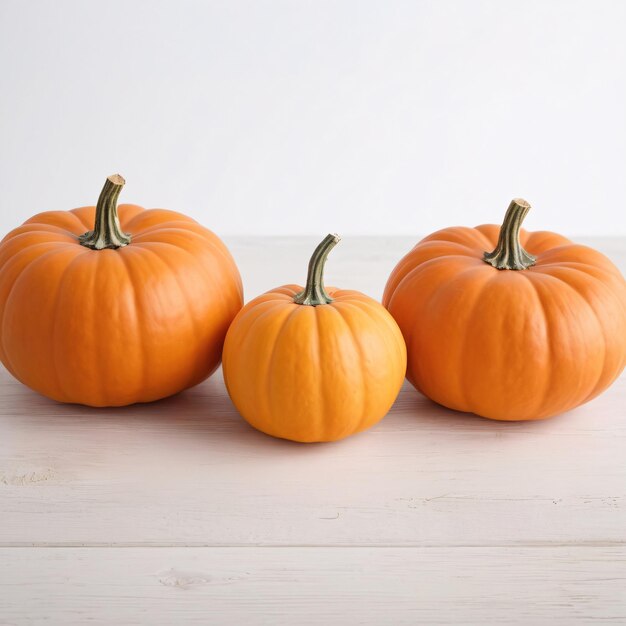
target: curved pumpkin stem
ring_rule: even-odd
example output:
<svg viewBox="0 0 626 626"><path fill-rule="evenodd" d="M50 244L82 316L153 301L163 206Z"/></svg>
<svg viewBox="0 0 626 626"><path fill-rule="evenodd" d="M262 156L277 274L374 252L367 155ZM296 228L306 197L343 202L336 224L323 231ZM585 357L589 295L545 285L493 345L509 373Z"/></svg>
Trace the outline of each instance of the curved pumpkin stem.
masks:
<svg viewBox="0 0 626 626"><path fill-rule="evenodd" d="M108 248L116 249L128 245L131 240L130 235L123 232L120 225L117 210L117 200L126 180L121 176L117 174L108 177L101 192L97 203L94 229L85 233L78 238L81 245L97 250Z"/></svg>
<svg viewBox="0 0 626 626"><path fill-rule="evenodd" d="M316 306L330 303L334 300L329 296L324 287L323 280L323 274L326 261L329 253L340 240L339 236L335 234L329 234L324 239L317 247L313 253L309 262L307 280L305 289L294 297L294 302L298 304Z"/></svg>
<svg viewBox="0 0 626 626"><path fill-rule="evenodd" d="M495 249L491 253L485 252L483 260L498 269L523 270L533 266L536 262L536 257L527 252L521 245L519 238L521 225L530 208L530 203L520 198L516 198L511 201L501 227L498 242Z"/></svg>

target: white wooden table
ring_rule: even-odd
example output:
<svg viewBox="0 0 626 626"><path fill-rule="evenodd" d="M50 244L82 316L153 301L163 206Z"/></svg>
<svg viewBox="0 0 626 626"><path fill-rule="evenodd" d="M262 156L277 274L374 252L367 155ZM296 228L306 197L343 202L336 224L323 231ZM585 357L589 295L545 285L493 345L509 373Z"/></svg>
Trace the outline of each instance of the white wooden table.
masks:
<svg viewBox="0 0 626 626"><path fill-rule="evenodd" d="M253 430L234 412L220 375L178 396L153 404L104 411L54 403L27 390L2 370L0 374L0 624L8 624L442 624L583 624L626 623L626 376L602 396L571 413L541 423L499 423L449 411L433 404L406 384L389 416L369 432L332 444L300 445L270 438ZM315 238L227 240L243 273L247 299L278 284L303 281ZM415 238L346 239L330 254L327 283L358 289L379 298L389 271ZM585 241L605 252L626 271L626 240Z"/></svg>

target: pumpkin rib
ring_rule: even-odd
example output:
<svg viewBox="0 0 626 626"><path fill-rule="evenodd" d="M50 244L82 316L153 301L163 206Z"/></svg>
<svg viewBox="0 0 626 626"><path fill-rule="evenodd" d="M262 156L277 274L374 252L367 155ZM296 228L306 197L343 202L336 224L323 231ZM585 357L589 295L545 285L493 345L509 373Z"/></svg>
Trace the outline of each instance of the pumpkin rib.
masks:
<svg viewBox="0 0 626 626"><path fill-rule="evenodd" d="M467 281L469 274L478 273L484 273L486 278L479 288L474 290L472 303L468 307L468 314L466 320L468 327L472 328L475 317L479 314L478 308L482 295L488 287L488 285L497 279L498 274L492 274L491 276L480 267L470 267L458 274L458 282ZM455 381L458 392L463 405L468 407L475 406L474 400L468 393L463 384L460 375L459 380ZM461 346L459 350L459 354L469 353L467 345L471 337L469 334L465 334L462 339ZM456 279L443 287L443 295L448 299L446 292L455 288L459 288ZM459 365L455 363L455 373L458 377L458 371Z"/></svg>
<svg viewBox="0 0 626 626"><path fill-rule="evenodd" d="M83 254L77 254L67 265L58 283L55 298L51 308L53 320L52 325L51 359L54 366L53 368L58 390L61 399L59 401L66 402L69 397L64 384L59 374L60 368L58 366L61 360L59 356L58 342L53 339L57 336L57 327L63 313L62 296L69 276L71 276L70 272L89 250L84 248Z"/></svg>
<svg viewBox="0 0 626 626"><path fill-rule="evenodd" d="M154 224L145 229L135 231L134 238L140 240L140 238L146 237L156 232L169 231L182 231L186 233L190 232L201 236L212 243L214 238L210 236L211 232L199 224L194 222L187 222L180 220L165 222L165 223ZM130 230L129 226L125 227Z"/></svg>
<svg viewBox="0 0 626 626"><path fill-rule="evenodd" d="M399 281L391 295L389 301L385 303L385 306L388 310L392 305L395 296L403 286L403 283L411 279L419 271L423 271L425 267L428 269L444 261L448 261L453 258L458 258L471 261L472 257L463 255L445 255L447 256L436 257L422 263L417 264L408 272L404 276L401 281ZM477 263L473 266L478 267Z"/></svg>
<svg viewBox="0 0 626 626"><path fill-rule="evenodd" d="M591 313L591 317L595 320L603 341L603 365L593 385L589 388L594 389L602 378L606 362L606 355L607 351L606 340L602 326L599 321L595 311L578 290L568 283L558 277L545 273L540 274L549 281L558 282L561 288L566 287L571 293L575 293L578 300L583 301ZM533 279L529 276L528 278L538 294L541 302L541 307L547 323L547 345L549 356L549 363L553 360L554 349L553 345L551 327L551 318L548 314L543 295L537 287L538 280ZM548 367L548 383L546 389L550 389L554 379L552 368ZM570 403L570 407L564 410L568 410L574 406L578 406L583 402L578 398L574 404ZM581 397L586 397L590 394L586 393ZM571 329L567 331L571 334Z"/></svg>
<svg viewBox="0 0 626 626"><path fill-rule="evenodd" d="M4 308L2 312L2 316L0 323L1 335L5 337L5 328L7 312L10 308L15 292L16 287L33 269L36 265L48 261L50 257L56 253L65 252L73 247L64 245L62 248L58 247L32 259L26 264L16 276L4 300ZM20 381L22 377L17 375L17 370L4 344L2 351L6 360L9 365L11 370Z"/></svg>
<svg viewBox="0 0 626 626"><path fill-rule="evenodd" d="M311 341L316 347L315 351L317 363L318 375L317 379L318 385L318 399L321 400L321 411L317 411L314 432L318 432L322 431L322 415L326 415L327 411L327 404L325 396L325 381L323 357L323 351L321 339L320 322L315 306L312 310L312 315L315 325L315 329L312 333L316 336ZM299 306L309 306L307 305L296 305Z"/></svg>
<svg viewBox="0 0 626 626"><path fill-rule="evenodd" d="M545 369L547 376L543 388L543 393L537 397L537 402L535 412L538 416L542 413L541 408L544 403L547 392L549 392L552 386L553 375L551 363L554 361L554 350L550 320L544 300L543 293L538 289L537 282L532 279L532 276L522 271L522 275L530 285L536 299L538 309L541 313L541 317L544 327L544 334L546 338L546 360L549 366Z"/></svg>
<svg viewBox="0 0 626 626"><path fill-rule="evenodd" d="M353 301L346 301L340 300L336 301L337 304L348 305L362 312L367 311L367 314L374 318L380 323L390 326L390 321L394 319L388 313L385 309L380 307L377 302L367 300L363 299L354 299L359 303L358 305ZM406 347L403 339L401 333L395 332L393 334L396 351L399 357L406 353ZM384 314L387 313L391 318L391 320ZM332 306L336 306L334 302Z"/></svg>
<svg viewBox="0 0 626 626"><path fill-rule="evenodd" d="M148 353L140 327L139 320L146 317L146 312L135 287L135 277L126 258L129 253L133 254L132 250L139 250L135 247L116 255L119 259L121 266L123 266L128 282L128 287L132 294L133 298L133 318L137 336L139 339L136 343L138 350L141 354L141 360L140 373L138 377L141 382L141 388L144 388L148 379L148 368L146 364L150 362L148 358Z"/></svg>
<svg viewBox="0 0 626 626"><path fill-rule="evenodd" d="M481 235L483 243L482 252L488 252L496 246L500 229L497 225L491 224L482 224L477 226L473 229ZM522 229L521 233L525 232Z"/></svg>
<svg viewBox="0 0 626 626"><path fill-rule="evenodd" d="M94 218L95 216L95 212L92 207L87 206L85 207L81 207L69 210L69 213L73 214L77 218L81 224L81 228L84 228L85 230L78 234L82 234L89 231L93 229ZM86 219L85 213L89 213L89 220Z"/></svg>
<svg viewBox="0 0 626 626"><path fill-rule="evenodd" d="M18 239L23 244L23 240L36 235L46 235L59 237L56 241L66 243L76 243L77 239L75 235L66 229L51 225L43 224L24 224L9 232L0 243L3 247L6 245L15 245L8 243Z"/></svg>
<svg viewBox="0 0 626 626"><path fill-rule="evenodd" d="M266 415L270 416L274 413L272 409L273 401L271 384L272 380L272 371L276 364L276 355L279 343L287 326L287 322L293 319L299 311L298 305L294 304L294 308L288 312L277 326L275 338L271 343L273 347L268 359L267 364L263 372L263 368L259 367L259 373L258 380L263 383L264 389L258 397L266 398ZM251 336L252 324L248 329L248 336Z"/></svg>
<svg viewBox="0 0 626 626"><path fill-rule="evenodd" d="M194 260L197 260L195 253L183 244L190 244L195 240L199 244L205 245L210 244L211 253L226 262L227 262L231 269L235 269L236 265L234 259L228 250L219 240L215 234L207 230L211 237L203 237L196 231L184 229L180 229L176 232L184 232L185 235L182 241L168 241L164 239L154 239L151 241L135 241L136 245L144 246L147 244L157 244L170 245L191 255ZM241 277L237 276L238 294L243 300L243 285L241 281ZM211 278L215 284L215 276L211 272ZM168 232L168 229L162 229L161 233ZM205 264L201 264L203 268Z"/></svg>
<svg viewBox="0 0 626 626"><path fill-rule="evenodd" d="M600 329L603 342L603 366L598 377L594 384L590 393L586 395L581 404L596 396L599 385L607 376L607 353L609 352L607 342L607 335L603 324L595 308L578 287L560 276L556 276L542 271L541 274L558 280L578 295L579 299L585 303L591 312L593 317L597 322ZM559 269L568 270L578 274L582 273L587 280L592 278L594 283L604 289L608 295L612 297L613 293L609 286L600 279L588 273L577 270L577 268L569 268L562 264Z"/></svg>
<svg viewBox="0 0 626 626"><path fill-rule="evenodd" d="M248 320L249 314L255 312L256 306L256 300L252 300L242 311L243 315L239 318L239 322L236 327L232 324L231 329L236 328L237 335L230 329L227 337L229 342L237 340L238 347L236 354L247 355L249 350L248 344L254 337L252 332L265 318L273 316L281 307L276 308L278 301L273 301L271 306L266 307L262 312L252 319ZM271 414L271 408L269 405L269 397L265 394L261 393L259 396L266 399L265 415ZM259 363L256 379L256 382L263 380L263 369ZM267 370L269 366L269 361L272 357L272 352L268 357L268 365L265 369L265 375L267 378ZM276 337L282 329L282 323L277 330ZM228 357L228 351L224 349L224 357ZM240 324L245 315L246 324ZM224 369L229 367L228 363L224 362ZM228 389L227 377L225 376L226 385ZM235 364L239 365L239 356ZM271 343L275 346L275 340Z"/></svg>
<svg viewBox="0 0 626 626"><path fill-rule="evenodd" d="M426 242L435 241L455 243L466 247L474 251L478 250L483 251L485 237L483 233L474 228L458 226L445 228L435 232L422 239L417 245L419 246Z"/></svg>
<svg viewBox="0 0 626 626"><path fill-rule="evenodd" d="M1 270L8 265L15 262L14 260L18 259L22 256L27 256L27 253L38 247L46 247L52 249L58 249L67 246L67 242L59 241L43 241L27 246L20 246L18 250L14 253L6 255L7 259L2 259L3 254L5 251L5 245L0 245L0 270ZM36 260L38 256L31 258L31 262ZM7 246L10 251L12 247Z"/></svg>
<svg viewBox="0 0 626 626"><path fill-rule="evenodd" d="M25 221L23 225L29 224L36 225L40 224L45 225L56 226L74 235L84 227L83 223L78 216L70 211L46 211L37 214ZM75 225L70 231L69 224L67 229L59 226L58 222L63 220L67 217L72 217Z"/></svg>
<svg viewBox="0 0 626 626"><path fill-rule="evenodd" d="M14 245L13 240L17 239L22 240L22 234L24 239L34 236L42 235L56 236L59 243L70 244L77 244L77 239L76 235L68 230L50 225L37 225L24 225L8 233L1 242L2 246L7 245ZM21 232L15 232L21 229ZM41 228L45 226L48 228ZM25 226L28 228L23 228Z"/></svg>
<svg viewBox="0 0 626 626"><path fill-rule="evenodd" d="M166 254L161 257L152 250L142 245L142 249L150 251L153 255L158 256L162 264L166 267L173 277L186 303L189 314L194 330L195 337L201 337L203 321L196 317L194 303L194 294L190 294L185 284L181 279L178 274L165 259ZM227 303L225 299L218 298L217 302L222 310L226 312ZM205 269L205 264L202 263L198 265L194 264L204 276L209 276ZM182 248L178 248L186 254L191 255L193 261L197 259L191 253L191 252ZM193 382L191 386L201 382L202 379ZM213 286L215 289L215 282L214 277L211 277ZM220 358L215 366L219 365Z"/></svg>
<svg viewBox="0 0 626 626"><path fill-rule="evenodd" d="M570 260L557 261L545 263L543 261L532 268L534 272L540 272L543 270L548 270L553 267L570 267L602 281L603 279L590 272L590 270L604 274L609 273L615 277L621 278L619 271L615 266L604 266L601 268L597 265L580 261Z"/></svg>
<svg viewBox="0 0 626 626"><path fill-rule="evenodd" d="M358 339L358 335L353 328L347 317L343 315L339 308L335 303L331 303L330 307L341 320L348 330L352 338L352 342L354 349L358 356L358 363L365 363L365 355ZM364 396L362 396L361 401L360 412L358 412L358 425L362 424L369 414L368 410L368 405ZM365 388L366 378L362 368L357 368L359 371L361 382L360 388ZM344 307L347 306L357 308L357 307L347 300L336 304L340 304Z"/></svg>
<svg viewBox="0 0 626 626"><path fill-rule="evenodd" d="M205 238L195 231L184 229L160 229L153 231L162 234L175 232L184 234L183 239L176 242L168 240L159 239L155 238L148 241L143 241L137 236L135 244L160 243L174 246L179 249L183 249L193 255L193 252L183 245L179 245L179 243L191 243L196 237L201 239L203 246L207 243L211 244L211 250L219 253L219 256L231 266L235 266L234 259L227 250L216 244L217 237L214 234L212 238ZM242 291L241 282L239 279L240 287L240 291ZM193 234L193 238L188 236Z"/></svg>
<svg viewBox="0 0 626 626"><path fill-rule="evenodd" d="M155 218L160 218L165 214L174 218L169 220L158 219L152 224L146 227L139 226L139 231L150 230L153 226L163 224L173 221L178 221L199 224L197 221L190 217L178 212L167 209L154 208L144 209L135 215L123 225L128 229L137 227L136 222L146 221ZM126 205L119 205L122 207Z"/></svg>
<svg viewBox="0 0 626 626"><path fill-rule="evenodd" d="M488 275L491 273L483 271L487 268L474 266L470 266L455 275L454 279L448 282L437 291L429 296L428 307L434 307L433 300L433 296L439 299L443 302L449 301L451 291L460 289L460 284L467 282L471 274L483 274L486 278L481 285L479 289L473 289L473 299L471 303L467 304L465 298L463 303L467 310L466 324L471 327L474 319L479 313L477 309L479 303L483 292L491 282L497 279L497 274ZM469 396L467 391L464 387L461 378L455 381L455 387L457 391L461 405L469 407L475 405L474 399ZM462 339L461 348L458 350L460 355L468 353L467 344L471 335L465 334ZM454 363L454 368L455 378L458 373L458 363ZM412 329L412 338L418 337L419 333ZM456 406L449 408L459 409Z"/></svg>
<svg viewBox="0 0 626 626"><path fill-rule="evenodd" d="M385 287L383 297L384 303L388 293L396 289L403 278L414 268L430 260L443 258L450 256L447 252L442 254L438 250L443 246L456 246L461 248L455 256L464 256L468 258L475 258L475 251L459 243L433 240L417 246L401 259L392 272ZM416 257L425 251L434 253L433 257L427 254L427 258L416 261ZM467 254L463 254L463 250L467 250ZM430 249L435 247L435 251Z"/></svg>
<svg viewBox="0 0 626 626"><path fill-rule="evenodd" d="M193 264L212 286L214 291L217 289L221 294L222 297L212 299L214 306L219 306L225 313L229 312L232 305L232 300L229 296L237 297L239 301L239 308L243 299L243 288L241 282L241 278L236 270L236 266L232 256L229 260L230 270L235 270L236 278L236 292L229 294L223 280L224 272L219 273L210 270L212 263L198 262L198 257L190 250L171 242L165 241L156 241L152 242L144 241L139 244L143 249L147 249L147 246L155 244L161 246L171 246L189 256L194 263ZM217 249L212 245L211 250L212 261L216 260L213 252Z"/></svg>
<svg viewBox="0 0 626 626"><path fill-rule="evenodd" d="M542 264L533 268L533 274L552 275L551 271L555 269L566 268L576 273L577 275L586 277L596 283L606 286L606 283L603 278L594 273L598 268L588 264L572 262L562 262L558 263Z"/></svg>
<svg viewBox="0 0 626 626"><path fill-rule="evenodd" d="M572 245L577 245L565 237L550 231L533 231L531 232L527 232L527 236L525 242L523 242L524 246L532 250L532 254L539 255L557 248ZM560 243L555 244L555 240Z"/></svg>

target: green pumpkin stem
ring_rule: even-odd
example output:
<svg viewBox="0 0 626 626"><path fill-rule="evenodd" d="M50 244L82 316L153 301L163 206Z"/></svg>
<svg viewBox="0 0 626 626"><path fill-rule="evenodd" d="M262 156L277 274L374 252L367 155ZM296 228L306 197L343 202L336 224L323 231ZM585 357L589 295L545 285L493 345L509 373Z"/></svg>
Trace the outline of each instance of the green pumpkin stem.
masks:
<svg viewBox="0 0 626 626"><path fill-rule="evenodd" d="M130 235L123 232L120 225L117 210L117 200L126 180L121 176L117 174L108 177L100 194L96 209L94 229L85 233L79 237L80 244L89 248L96 250L108 248L116 249L128 245L131 240Z"/></svg>
<svg viewBox="0 0 626 626"><path fill-rule="evenodd" d="M335 234L329 234L324 239L317 247L313 253L309 262L307 280L305 289L294 297L294 302L298 304L314 306L329 304L333 300L325 290L323 282L323 274L326 261L329 253L340 240L339 236Z"/></svg>
<svg viewBox="0 0 626 626"><path fill-rule="evenodd" d="M530 204L523 199L517 198L511 201L502 224L496 248L491 253L485 252L483 260L499 270L524 270L536 264L536 257L526 251L520 243L519 236L521 225L530 208Z"/></svg>

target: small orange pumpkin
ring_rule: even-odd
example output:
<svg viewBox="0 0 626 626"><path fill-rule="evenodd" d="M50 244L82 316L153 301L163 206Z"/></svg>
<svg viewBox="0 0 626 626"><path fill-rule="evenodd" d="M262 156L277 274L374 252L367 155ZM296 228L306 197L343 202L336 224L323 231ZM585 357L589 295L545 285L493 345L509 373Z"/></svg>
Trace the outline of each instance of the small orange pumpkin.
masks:
<svg viewBox="0 0 626 626"><path fill-rule="evenodd" d="M383 302L399 324L407 344L408 356L407 377L420 392L446 407L498 420L530 420L546 418L581 405L603 391L618 377L626 363L626 283L618 270L603 254L551 232L525 232L520 226L530 207L523 199L512 200L502 226L484 225L473 228L456 227L443 229L423 239L397 264L386 285Z"/></svg>
<svg viewBox="0 0 626 626"><path fill-rule="evenodd" d="M38 214L7 235L0 244L0 360L15 377L33 389L55 400L97 406L117 406L150 401L174 394L203 380L218 366L226 330L243 303L241 280L231 255L218 237L185 215L162 209L145 210L135 205L121 205L115 206L125 180L117 175L108 177L96 207L85 207L69 211L51 211Z"/></svg>
<svg viewBox="0 0 626 626"><path fill-rule="evenodd" d="M288 285L271 290L248 303L235 318L227 334L223 355L223 372L229 394L239 412L254 427L272 436L303 442L334 441L363 430L378 422L390 409L402 385L406 369L406 349L399 328L391 316L379 303L359 292L323 287L323 271L327 255L340 239L335 235L328 235L316 249L310 261L306 287Z"/></svg>

